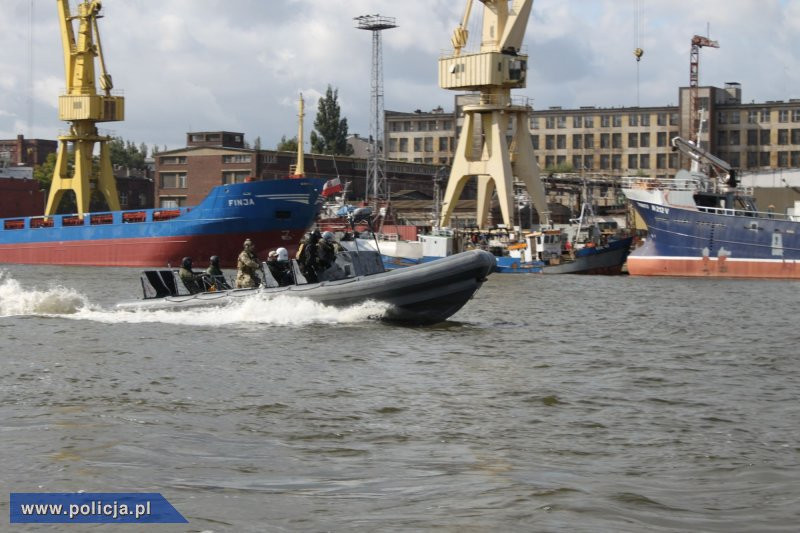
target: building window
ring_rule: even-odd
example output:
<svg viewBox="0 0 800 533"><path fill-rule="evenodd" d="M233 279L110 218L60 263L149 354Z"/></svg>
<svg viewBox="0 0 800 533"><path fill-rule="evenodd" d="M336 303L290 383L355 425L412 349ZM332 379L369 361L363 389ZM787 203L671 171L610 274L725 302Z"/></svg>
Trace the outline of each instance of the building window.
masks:
<svg viewBox="0 0 800 533"><path fill-rule="evenodd" d="M638 155L634 154L629 154L628 157L628 168L631 169L637 169L638 165Z"/></svg>
<svg viewBox="0 0 800 533"><path fill-rule="evenodd" d="M758 130L749 129L748 131L747 129L747 145L750 146L757 146L758 144Z"/></svg>
<svg viewBox="0 0 800 533"><path fill-rule="evenodd" d="M548 129L554 129L555 127L555 117L551 116L547 116L549 117L545 117L545 128Z"/></svg>
<svg viewBox="0 0 800 533"><path fill-rule="evenodd" d="M574 170L579 170L583 168L582 165L582 157L579 155L573 155L572 160L573 171Z"/></svg>
<svg viewBox="0 0 800 533"><path fill-rule="evenodd" d="M717 145L720 146L725 146L727 143L727 131L725 130L719 130L717 133Z"/></svg>
<svg viewBox="0 0 800 533"><path fill-rule="evenodd" d="M800 129L792 129L791 132L791 144L795 145L800 144Z"/></svg>
<svg viewBox="0 0 800 533"><path fill-rule="evenodd" d="M556 164L559 165L563 165L565 162L566 164L566 156L564 155L559 155L557 156L556 157Z"/></svg>
<svg viewBox="0 0 800 533"><path fill-rule="evenodd" d="M789 130L787 129L779 129L778 132L778 142L777 140L778 145L787 145L789 142Z"/></svg>
<svg viewBox="0 0 800 533"><path fill-rule="evenodd" d="M579 115L575 115L577 116L573 116L573 127L576 128L580 128L582 127L583 117Z"/></svg>
<svg viewBox="0 0 800 533"><path fill-rule="evenodd" d="M740 124L740 112L738 111L731 111L729 115L730 123L733 124Z"/></svg>
<svg viewBox="0 0 800 533"><path fill-rule="evenodd" d="M639 124L639 115L637 114L630 114L628 117L629 126L638 126Z"/></svg>
<svg viewBox="0 0 800 533"><path fill-rule="evenodd" d="M404 121L403 124L403 131L406 132L412 131L412 125L411 121Z"/></svg>
<svg viewBox="0 0 800 533"><path fill-rule="evenodd" d="M649 169L650 167L650 158L649 154L641 154L640 157L640 168L643 169Z"/></svg>
<svg viewBox="0 0 800 533"><path fill-rule="evenodd" d="M660 147L665 147L667 146L666 139L667 137L666 132L658 132L657 135L657 146Z"/></svg>
<svg viewBox="0 0 800 533"><path fill-rule="evenodd" d="M600 169L602 170L606 170L610 169L610 156L607 154L601 154L600 157Z"/></svg>
<svg viewBox="0 0 800 533"><path fill-rule="evenodd" d="M594 162L593 155L589 154L589 155L584 156L584 168L587 170L593 170L594 166Z"/></svg>
<svg viewBox="0 0 800 533"><path fill-rule="evenodd" d="M427 152L433 152L433 137L425 137L424 140L424 151Z"/></svg>
<svg viewBox="0 0 800 533"><path fill-rule="evenodd" d="M126 191L119 191L119 199L120 205L123 209L124 208L128 207L128 195Z"/></svg>
<svg viewBox="0 0 800 533"><path fill-rule="evenodd" d="M770 140L770 136L771 130L765 129L766 130L761 130L759 131L760 135L760 144L763 146L768 146L771 144Z"/></svg>
<svg viewBox="0 0 800 533"><path fill-rule="evenodd" d="M740 144L740 130L730 130L728 136L730 145L735 146Z"/></svg>
<svg viewBox="0 0 800 533"><path fill-rule="evenodd" d="M650 126L650 115L648 114L641 114L640 117L640 122L641 126Z"/></svg>
<svg viewBox="0 0 800 533"><path fill-rule="evenodd" d="M628 136L628 147L631 148L637 148L638 146L638 133L629 133Z"/></svg>
<svg viewBox="0 0 800 533"><path fill-rule="evenodd" d="M719 111L717 115L717 120L718 124L727 124L727 112L723 111Z"/></svg>
<svg viewBox="0 0 800 533"><path fill-rule="evenodd" d="M740 165L740 154L737 152L731 152L728 156L728 161L732 168L738 168Z"/></svg>
<svg viewBox="0 0 800 533"><path fill-rule="evenodd" d="M403 137L399 139L399 152L406 153L408 152L408 138Z"/></svg>
<svg viewBox="0 0 800 533"><path fill-rule="evenodd" d="M589 149L595 148L594 147L594 135L592 134L585 134L584 137L584 148Z"/></svg>
<svg viewBox="0 0 800 533"><path fill-rule="evenodd" d="M555 136L553 135L546 135L545 138L545 149L550 150L556 149L555 148Z"/></svg>
<svg viewBox="0 0 800 533"><path fill-rule="evenodd" d="M784 123L789 122L789 110L787 109L782 109L778 111L778 120L780 123Z"/></svg>
<svg viewBox="0 0 800 533"><path fill-rule="evenodd" d="M390 138L389 141L389 151L392 152L396 152L397 150L398 139L396 138Z"/></svg>
<svg viewBox="0 0 800 533"><path fill-rule="evenodd" d="M770 120L770 110L765 108L766 109L761 109L759 114L760 116L759 121L763 123L769 122Z"/></svg>
<svg viewBox="0 0 800 533"><path fill-rule="evenodd" d="M572 148L575 149L581 149L582 147L582 135L578 134L572 136Z"/></svg>
<svg viewBox="0 0 800 533"><path fill-rule="evenodd" d="M657 113L657 125L660 126L666 126L667 124L667 113Z"/></svg>
<svg viewBox="0 0 800 533"><path fill-rule="evenodd" d="M530 120L530 129L535 130L539 129L539 118L537 117L531 117Z"/></svg>
<svg viewBox="0 0 800 533"><path fill-rule="evenodd" d="M777 163L778 167L783 168L787 168L789 165L789 151L781 151L777 153Z"/></svg>
<svg viewBox="0 0 800 533"><path fill-rule="evenodd" d="M159 163L162 165L186 164L187 160L185 156L164 156L159 158Z"/></svg>
<svg viewBox="0 0 800 533"><path fill-rule="evenodd" d="M650 143L650 133L644 132L640 134L640 147L649 147Z"/></svg>
<svg viewBox="0 0 800 533"><path fill-rule="evenodd" d="M243 183L246 179L250 177L250 171L222 171L222 183L225 184Z"/></svg>
<svg viewBox="0 0 800 533"><path fill-rule="evenodd" d="M557 149L566 149L566 135L557 135L556 140L557 145Z"/></svg>
<svg viewBox="0 0 800 533"><path fill-rule="evenodd" d="M545 168L553 168L554 166L554 157L549 155L545 157Z"/></svg>
<svg viewBox="0 0 800 533"><path fill-rule="evenodd" d="M562 129L566 128L566 117L564 116L558 116L557 119L557 127L558 129Z"/></svg>
<svg viewBox="0 0 800 533"><path fill-rule="evenodd" d="M534 151L535 150L539 150L539 135L531 135L532 143Z"/></svg>
<svg viewBox="0 0 800 533"><path fill-rule="evenodd" d="M417 131L428 131L428 122L426 121L417 121Z"/></svg>
<svg viewBox="0 0 800 533"><path fill-rule="evenodd" d="M759 154L760 166L765 167L766 167L770 166L770 153L768 152L759 152Z"/></svg>
<svg viewBox="0 0 800 533"><path fill-rule="evenodd" d="M621 170L621 162L622 158L621 154L612 154L612 169L615 170Z"/></svg>
<svg viewBox="0 0 800 533"><path fill-rule="evenodd" d="M756 152L750 151L748 152L747 153L747 167L749 168L753 168L757 167L758 161L758 153Z"/></svg>
<svg viewBox="0 0 800 533"><path fill-rule="evenodd" d="M615 127L621 127L622 125L622 116L620 115L616 115L612 116L612 126Z"/></svg>
<svg viewBox="0 0 800 533"><path fill-rule="evenodd" d="M187 180L185 172L162 172L160 175L160 188L164 189L183 188L187 188Z"/></svg>
<svg viewBox="0 0 800 533"><path fill-rule="evenodd" d="M800 151L792 151L790 155L791 159L791 166L797 168L795 167L800 167Z"/></svg>
<svg viewBox="0 0 800 533"><path fill-rule="evenodd" d="M679 122L678 119L678 113L670 113L670 117L669 125L672 126L677 126Z"/></svg>
<svg viewBox="0 0 800 533"><path fill-rule="evenodd" d="M600 123L601 127L610 127L610 116L608 115L601 115L600 119Z"/></svg>
<svg viewBox="0 0 800 533"><path fill-rule="evenodd" d="M667 168L666 165L667 154L657 154L656 157L657 161L656 162L657 169L663 169Z"/></svg>
<svg viewBox="0 0 800 533"><path fill-rule="evenodd" d="M275 164L277 161L277 156L274 154L264 154L262 160L264 164Z"/></svg>
<svg viewBox="0 0 800 533"><path fill-rule="evenodd" d="M758 112L757 110L749 110L748 112L747 119L747 123L750 124L757 124Z"/></svg>
<svg viewBox="0 0 800 533"><path fill-rule="evenodd" d="M792 122L800 122L800 109L793 109L792 112Z"/></svg>
<svg viewBox="0 0 800 533"><path fill-rule="evenodd" d="M222 163L251 163L252 159L250 154L236 154L234 155L222 155Z"/></svg>
<svg viewBox="0 0 800 533"><path fill-rule="evenodd" d="M178 208L184 205L187 197L179 196L165 196L159 198L159 206L162 208Z"/></svg>
<svg viewBox="0 0 800 533"><path fill-rule="evenodd" d="M587 128L594 128L594 117L592 116L587 116L585 117L584 118L584 127Z"/></svg>
<svg viewBox="0 0 800 533"><path fill-rule="evenodd" d="M439 140L439 151L441 152L445 151L443 152L449 151L449 138L447 137L440 137Z"/></svg>
<svg viewBox="0 0 800 533"><path fill-rule="evenodd" d="M670 153L668 157L669 164L669 168L673 168L673 169L678 167L678 154L676 153Z"/></svg>
<svg viewBox="0 0 800 533"><path fill-rule="evenodd" d="M622 138L621 133L613 133L612 136L612 148L619 149L623 148L622 147Z"/></svg>
<svg viewBox="0 0 800 533"><path fill-rule="evenodd" d="M606 133L601 133L600 136L600 147L603 148L610 148L610 134Z"/></svg>
<svg viewBox="0 0 800 533"><path fill-rule="evenodd" d="M421 152L422 150L422 138L418 137L414 137L414 152Z"/></svg>

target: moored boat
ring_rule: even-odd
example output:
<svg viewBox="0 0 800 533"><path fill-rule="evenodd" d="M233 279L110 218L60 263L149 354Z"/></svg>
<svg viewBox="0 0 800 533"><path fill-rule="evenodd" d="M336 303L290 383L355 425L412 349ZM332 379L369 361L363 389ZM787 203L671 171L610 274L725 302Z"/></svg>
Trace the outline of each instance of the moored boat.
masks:
<svg viewBox="0 0 800 533"><path fill-rule="evenodd" d="M647 238L644 245L631 253L627 262L629 274L644 276L672 276L800 279L800 220L795 217L771 212L758 211L752 195L738 185L734 171L727 163L677 136L672 142L674 146L688 154L697 163L703 162L710 170L702 172L698 164L693 164L692 171L680 170L673 179L625 178L622 190L647 226ZM712 170L715 177L708 175Z"/></svg>
<svg viewBox="0 0 800 533"><path fill-rule="evenodd" d="M0 262L11 263L107 266L163 266L180 263L181 257L190 256L204 260L213 255L219 256L222 267L234 267L244 239L249 238L256 244L258 253L265 256L268 249L279 247L293 248L314 220L319 208L317 201L324 179L293 179L253 181L214 187L201 203L193 207L150 209L88 213L81 217L77 215L59 215L0 219Z"/></svg>
<svg viewBox="0 0 800 533"><path fill-rule="evenodd" d="M263 287L251 289L236 289L190 294L184 289L173 271L147 271L142 274L144 299L117 304L117 309L138 310L182 309L186 308L227 305L249 297L270 297L279 296L302 297L333 307L345 307L372 301L388 304L382 319L413 324L430 324L446 320L465 305L493 270L495 258L487 252L477 250L458 254L435 261L390 271L384 270L380 255L372 251L351 252L347 251L337 254L336 263L322 275L320 283L307 283L296 263L292 260L295 283L281 287L268 275Z"/></svg>

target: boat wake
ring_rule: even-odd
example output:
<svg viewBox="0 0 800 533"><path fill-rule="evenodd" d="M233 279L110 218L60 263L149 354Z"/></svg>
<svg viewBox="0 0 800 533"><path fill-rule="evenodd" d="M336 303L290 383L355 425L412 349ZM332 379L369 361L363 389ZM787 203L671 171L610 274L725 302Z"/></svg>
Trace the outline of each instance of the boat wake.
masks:
<svg viewBox="0 0 800 533"><path fill-rule="evenodd" d="M16 280L10 277L4 272L0 270L0 317L32 315L67 315L74 314L90 306L88 299L76 290L60 286L53 286L45 290L26 289Z"/></svg>
<svg viewBox="0 0 800 533"><path fill-rule="evenodd" d="M269 298L256 295L224 306L176 310L126 310L106 309L90 302L89 298L74 289L61 286L53 286L43 290L27 288L0 270L0 317L25 316L49 316L116 324L157 323L209 327L251 326L255 325L302 326L321 323L328 324L342 324L355 323L380 317L384 315L388 305L378 302L367 302L345 308L334 308L304 298L290 297L280 295Z"/></svg>

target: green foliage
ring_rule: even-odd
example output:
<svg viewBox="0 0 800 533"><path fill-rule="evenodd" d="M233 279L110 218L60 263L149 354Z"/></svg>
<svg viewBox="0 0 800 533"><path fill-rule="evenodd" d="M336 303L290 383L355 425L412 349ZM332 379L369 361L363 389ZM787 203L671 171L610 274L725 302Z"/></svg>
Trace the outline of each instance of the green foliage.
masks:
<svg viewBox="0 0 800 533"><path fill-rule="evenodd" d="M340 108L338 102L338 89L334 90L329 84L325 96L319 100L317 113L314 125L315 130L310 133L311 151L315 153L338 155L351 155L353 151L352 147L347 143L348 127L346 118L340 118Z"/></svg>
<svg viewBox="0 0 800 533"><path fill-rule="evenodd" d="M57 153L50 153L42 164L35 167L33 171L33 176L39 183L41 189L48 190L52 181L56 163ZM74 162L74 153L69 152L70 161Z"/></svg>
<svg viewBox="0 0 800 533"><path fill-rule="evenodd" d="M545 172L550 173L572 173L575 171L573 165L570 163L564 162L558 164L554 166L550 166L545 168Z"/></svg>
<svg viewBox="0 0 800 533"><path fill-rule="evenodd" d="M296 136L288 140L284 134L279 142L276 148L277 151L296 152L298 148L298 142Z"/></svg>
<svg viewBox="0 0 800 533"><path fill-rule="evenodd" d="M138 148L132 141L125 141L119 137L113 137L111 141L108 143L111 161L112 165L121 167L141 170L145 168L145 159L147 155L147 147L142 143Z"/></svg>

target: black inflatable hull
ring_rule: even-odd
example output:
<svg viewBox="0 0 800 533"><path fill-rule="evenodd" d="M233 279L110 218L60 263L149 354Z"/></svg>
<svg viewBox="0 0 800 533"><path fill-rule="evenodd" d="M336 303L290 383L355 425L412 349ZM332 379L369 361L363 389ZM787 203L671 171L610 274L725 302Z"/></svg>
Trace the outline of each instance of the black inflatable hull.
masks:
<svg viewBox="0 0 800 533"><path fill-rule="evenodd" d="M492 271L495 263L494 256L485 251L473 250L426 263L395 270L331 281L272 288L244 289L202 293L193 295L153 298L117 304L118 309L177 309L228 304L240 299L257 295L263 296L282 295L307 298L333 307L346 307L369 301L385 302L390 305L381 319L412 324L431 324L447 320L467 303Z"/></svg>

